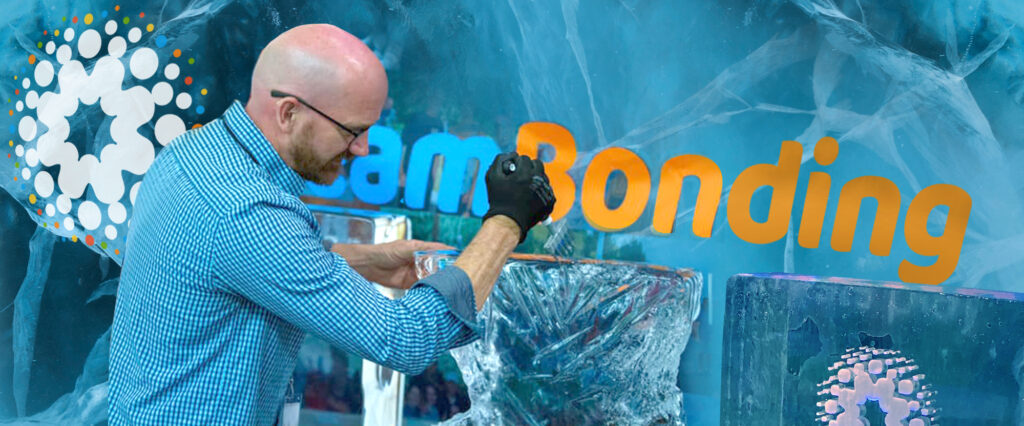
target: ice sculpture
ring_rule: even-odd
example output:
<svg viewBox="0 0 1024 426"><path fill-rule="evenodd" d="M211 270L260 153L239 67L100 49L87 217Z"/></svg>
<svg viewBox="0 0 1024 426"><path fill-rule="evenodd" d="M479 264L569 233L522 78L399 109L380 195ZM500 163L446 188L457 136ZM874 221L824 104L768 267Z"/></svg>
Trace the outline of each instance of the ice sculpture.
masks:
<svg viewBox="0 0 1024 426"><path fill-rule="evenodd" d="M809 424L840 425L1019 424L1022 420L1024 341L1024 294L847 279L788 275L739 275L730 279L727 290L723 352L721 425L757 424L767 417L780 424Z"/></svg>
<svg viewBox="0 0 1024 426"><path fill-rule="evenodd" d="M548 256L516 255L507 262L488 301L479 315L481 340L452 351L469 389L472 409L451 419L448 424L621 424L684 423L680 392L676 384L680 357L690 336L692 323L698 314L702 280L695 271L609 261L574 261ZM455 260L455 252L430 252L417 255L417 266L422 277L439 270Z"/></svg>

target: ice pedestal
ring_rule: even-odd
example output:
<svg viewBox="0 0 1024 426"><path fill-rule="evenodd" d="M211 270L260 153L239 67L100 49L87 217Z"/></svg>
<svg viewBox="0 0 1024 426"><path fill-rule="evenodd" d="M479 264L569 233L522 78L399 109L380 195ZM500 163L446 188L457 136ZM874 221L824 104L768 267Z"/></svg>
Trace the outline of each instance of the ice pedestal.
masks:
<svg viewBox="0 0 1024 426"><path fill-rule="evenodd" d="M1022 384L1024 380L1024 294L844 279L781 275L736 275L728 282L724 330L721 419L723 425L773 424L874 425L953 425L1024 424Z"/></svg>
<svg viewBox="0 0 1024 426"><path fill-rule="evenodd" d="M329 250L333 244L376 244L411 238L411 223L407 216L374 211L310 204L309 207L320 226L324 246ZM361 371L363 425L400 424L405 376L391 369L363 359ZM301 373L310 371L321 371L330 376L341 374L347 375L347 368L338 368L333 365L334 361L330 346L325 342L313 336L308 336L299 353L300 367L296 373L299 392L304 391L305 379ZM384 287L378 284L373 285L388 298L399 298L404 291ZM350 394L340 400L358 410L359 402ZM330 377L331 382L339 377Z"/></svg>
<svg viewBox="0 0 1024 426"><path fill-rule="evenodd" d="M452 419L449 423L486 425L495 424L682 424L681 393L676 384L680 357L689 339L692 324L698 314L702 281L699 275L688 269L670 269L630 263L589 261L571 261L545 256L515 256L507 262L485 307L479 314L481 339L452 351L468 387L472 409ZM419 253L416 261L422 278L454 262L456 254L451 252Z"/></svg>

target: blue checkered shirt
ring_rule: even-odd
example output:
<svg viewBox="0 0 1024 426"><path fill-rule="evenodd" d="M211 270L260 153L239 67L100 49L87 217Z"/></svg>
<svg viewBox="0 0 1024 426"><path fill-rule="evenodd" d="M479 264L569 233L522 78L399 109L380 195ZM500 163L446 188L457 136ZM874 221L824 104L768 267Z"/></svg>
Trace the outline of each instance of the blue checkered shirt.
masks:
<svg viewBox="0 0 1024 426"><path fill-rule="evenodd" d="M221 118L179 137L161 151L139 188L129 231L112 330L110 369L110 424L272 424L276 419L306 331L348 352L408 374L420 372L446 350L474 340L475 312L471 285L465 272L452 267L419 282L400 299L388 300L339 256L323 248L319 225L298 197L305 183L281 158L248 116L241 104L235 102Z"/></svg>

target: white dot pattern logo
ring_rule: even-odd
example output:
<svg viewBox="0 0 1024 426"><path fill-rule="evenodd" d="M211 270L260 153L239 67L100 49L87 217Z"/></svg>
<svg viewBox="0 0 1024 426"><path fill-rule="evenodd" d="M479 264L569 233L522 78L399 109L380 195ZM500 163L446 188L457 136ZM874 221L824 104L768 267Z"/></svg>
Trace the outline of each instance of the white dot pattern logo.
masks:
<svg viewBox="0 0 1024 426"><path fill-rule="evenodd" d="M57 50L56 57L59 64L66 65L70 61L72 53L71 48L67 45L61 45Z"/></svg>
<svg viewBox="0 0 1024 426"><path fill-rule="evenodd" d="M127 44L123 38L118 36L111 39L108 43L108 51L110 56L115 58L119 58L125 54L127 48Z"/></svg>
<svg viewBox="0 0 1024 426"><path fill-rule="evenodd" d="M34 187L38 195L44 197L48 197L54 192L54 182L50 174L45 171L41 171L36 176L34 183Z"/></svg>
<svg viewBox="0 0 1024 426"><path fill-rule="evenodd" d="M56 206L58 211L63 214L66 214L70 212L72 207L72 202L70 198L66 194L62 194L57 197Z"/></svg>
<svg viewBox="0 0 1024 426"><path fill-rule="evenodd" d="M50 85L53 80L55 73L54 68L50 62L42 59L36 66L34 72L36 83L39 87L44 88ZM34 105L30 105L30 108L34 108Z"/></svg>
<svg viewBox="0 0 1024 426"><path fill-rule="evenodd" d="M153 76L157 69L158 65L158 59L156 54L152 49L146 48L142 48L135 51L130 60L130 69L133 76L140 80L144 80Z"/></svg>
<svg viewBox="0 0 1024 426"><path fill-rule="evenodd" d="M173 80L177 78L180 72L180 68L175 64L171 63L165 67L165 77L169 80Z"/></svg>
<svg viewBox="0 0 1024 426"><path fill-rule="evenodd" d="M938 410L931 398L936 395L914 361L903 356L899 351L864 346L849 349L829 369L830 378L819 384L818 396L824 398L818 402L817 421L830 426L870 426L865 416L869 401L874 401L883 414L885 426L925 426L934 424Z"/></svg>
<svg viewBox="0 0 1024 426"><path fill-rule="evenodd" d="M116 202L108 205L108 216L112 222L116 224L120 224L124 222L127 217L127 213L126 209L123 204Z"/></svg>
<svg viewBox="0 0 1024 426"><path fill-rule="evenodd" d="M128 41L134 43L138 42L141 38L141 30L138 28L131 28L133 29L129 30L128 37Z"/></svg>
<svg viewBox="0 0 1024 426"><path fill-rule="evenodd" d="M162 106L166 105L170 102L173 97L173 89L169 83L165 82L159 82L152 88L153 99L156 105Z"/></svg>
<svg viewBox="0 0 1024 426"><path fill-rule="evenodd" d="M98 54L102 45L102 40L100 35L96 30L90 29L83 33L78 42L78 49L81 56L87 59L92 58Z"/></svg>
<svg viewBox="0 0 1024 426"><path fill-rule="evenodd" d="M184 110L189 108L191 106L192 100L191 96L187 93L181 93L176 96L175 102L177 107Z"/></svg>
<svg viewBox="0 0 1024 426"><path fill-rule="evenodd" d="M192 76L181 81L182 68L173 62L182 52L169 47L165 36L143 37L155 29L153 24L137 27L119 26L117 20L111 19L92 28L85 26L63 28L50 34L53 38L37 45L47 56L37 51L29 60L28 74L16 77L24 98L16 101L13 107L20 113L12 129L19 140L16 148L11 144L18 166L16 177L23 180L22 189L31 191L28 201L38 212L38 216L50 224L55 232L81 239L90 245L103 239L102 249L107 250L107 242L123 239L130 220L130 205L134 205L140 182L136 177L129 190L124 180L132 175L141 176L150 168L157 150L187 130L184 117L194 103L187 86L192 84ZM84 141L68 140L78 136L71 127L83 121L77 114L99 110L107 118L108 131L94 131L110 139L94 152L78 152ZM152 128L152 140L139 131ZM86 230L86 235L72 231ZM91 15L85 24L92 24Z"/></svg>
<svg viewBox="0 0 1024 426"><path fill-rule="evenodd" d="M85 201L80 204L78 211L78 222L87 230L93 230L99 227L102 219L99 207L93 201Z"/></svg>

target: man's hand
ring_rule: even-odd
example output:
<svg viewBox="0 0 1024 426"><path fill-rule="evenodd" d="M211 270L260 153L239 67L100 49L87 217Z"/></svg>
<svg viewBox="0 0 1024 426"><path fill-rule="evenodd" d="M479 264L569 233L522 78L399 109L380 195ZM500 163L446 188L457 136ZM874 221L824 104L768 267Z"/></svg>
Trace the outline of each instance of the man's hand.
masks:
<svg viewBox="0 0 1024 426"><path fill-rule="evenodd" d="M489 296L507 258L517 245L523 242L529 230L550 215L556 201L542 162L512 152L498 155L490 166L485 176L490 208L478 233L456 260L454 265L464 271L471 281L477 310L481 309Z"/></svg>
<svg viewBox="0 0 1024 426"><path fill-rule="evenodd" d="M550 215L556 201L542 162L513 152L498 155L492 163L485 176L490 208L483 218L484 221L496 215L506 216L518 224L520 230L519 243L524 241L529 230Z"/></svg>
<svg viewBox="0 0 1024 426"><path fill-rule="evenodd" d="M417 282L418 278L416 271L414 254L418 251L441 250L449 250L454 248L443 244L414 240L400 240L393 242L375 245L353 244L336 244L332 247L332 251L343 256L352 268L366 279L390 288L407 289Z"/></svg>

